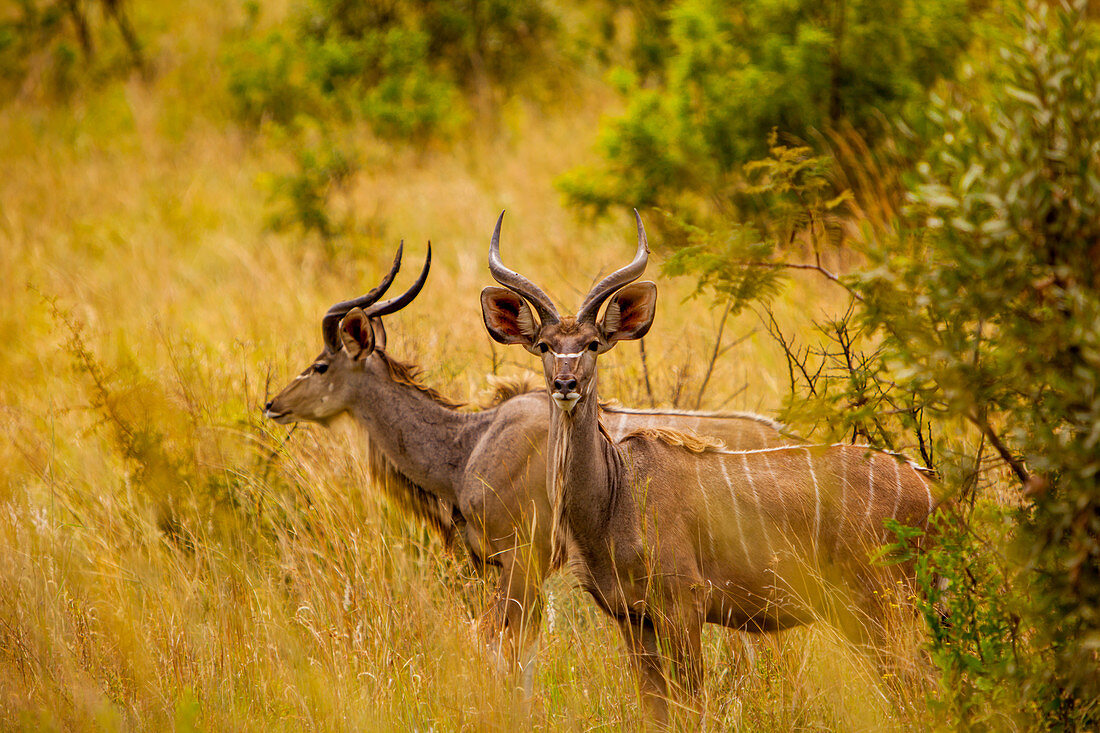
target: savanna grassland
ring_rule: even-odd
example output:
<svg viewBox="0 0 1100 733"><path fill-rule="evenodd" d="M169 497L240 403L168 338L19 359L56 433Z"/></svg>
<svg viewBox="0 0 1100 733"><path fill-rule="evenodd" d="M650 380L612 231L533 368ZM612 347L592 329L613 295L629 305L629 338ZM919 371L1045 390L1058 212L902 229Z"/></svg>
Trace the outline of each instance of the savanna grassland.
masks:
<svg viewBox="0 0 1100 733"><path fill-rule="evenodd" d="M433 534L389 505L370 482L355 426L284 428L263 419L260 407L321 350L320 317L332 303L363 293L380 279L402 239L406 265L394 288L407 287L430 239L434 255L429 283L413 305L387 319L390 352L421 367L423 381L451 397L476 406L491 374L517 374L533 364L489 340L478 312L489 236L499 210L507 209L502 246L506 262L548 287L561 303L573 308L595 278L628 261L635 234L625 209L592 218L567 205L561 176L597 162L600 120L626 109L601 69L583 70L532 97L485 94L470 105L470 120L447 140L412 145L385 139L364 122L343 120L338 134L357 141L356 171L331 186L324 206L349 226L337 236L272 224L273 182L295 168L295 148L311 144L309 129L292 136L240 115L230 91L234 43L286 20L293 8L265 5L258 21L247 7L204 1L178 6L135 1L129 11L143 43L144 70L93 74L59 97L35 71L38 58L0 112L0 690L0 728L36 730L392 730L637 729L644 724L616 631L565 575L553 577L533 700L526 701L475 637L474 626L492 588L460 553L450 554ZM708 729L924 730L939 677L922 645L926 634L916 614L901 610L889 674L820 625L781 633L747 646L737 633L708 629L703 722ZM645 342L651 397L637 345L621 347L603 362L602 396L629 404L778 413L795 378L759 310L748 308L724 321L722 298L691 297L701 277L663 275L660 255L649 266L660 291L657 320ZM844 289L813 272L796 272L768 300L775 325L802 344L823 338L813 321L839 318L850 305ZM826 253L826 266L848 271L866 255L841 248ZM126 56L105 22L100 57ZM870 239L872 224L849 212L848 231ZM983 486L1002 482L1008 470L1001 463L983 475ZM719 333L725 349L706 375Z"/></svg>

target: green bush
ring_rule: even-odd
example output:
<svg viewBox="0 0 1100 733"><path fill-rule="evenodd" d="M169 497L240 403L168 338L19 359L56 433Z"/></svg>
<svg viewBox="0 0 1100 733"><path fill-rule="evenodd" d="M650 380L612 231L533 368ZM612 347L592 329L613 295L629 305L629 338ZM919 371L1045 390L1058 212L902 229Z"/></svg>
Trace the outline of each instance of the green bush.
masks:
<svg viewBox="0 0 1100 733"><path fill-rule="evenodd" d="M912 192L912 221L923 231L901 242L879 241L868 250L872 267L852 284L865 297L867 322L879 328L905 387L923 402L970 421L1015 477L1019 505L1014 556L1019 571L1015 581L1024 594L1018 613L1020 654L1033 661L1029 665L979 666L965 671L967 680L982 690L1007 688L1038 706L1029 725L1056 728L1094 728L1100 721L1100 657L1100 450L1100 263L1096 243L1100 241L1100 81L1097 29L1087 20L1084 2L1073 8L1029 3L1026 12L1017 8L1008 15L1009 27L989 44L998 63L972 63L958 85L946 85L934 99L930 117L937 130Z"/></svg>
<svg viewBox="0 0 1100 733"><path fill-rule="evenodd" d="M716 0L682 0L655 11L668 14L668 40L657 71L653 73L652 50L645 51L640 73L619 73L619 84L629 104L625 114L606 123L600 136L604 165L574 172L561 180L560 186L573 203L601 211L613 205L663 208L700 223L709 215L728 216L738 203L730 197L743 162L766 154L764 143L773 127L800 140L846 123L869 135L882 114L893 114L920 97L928 86L953 68L953 59L965 46L970 35L968 3L963 0L884 2L880 0L860 0L825 4L805 1L723 2ZM661 48L661 38L642 41Z"/></svg>
<svg viewBox="0 0 1100 733"><path fill-rule="evenodd" d="M449 138L469 117L467 96L497 86L508 90L541 68L557 25L541 3L517 5L508 2L452 3L429 2L353 3L342 0L316 0L300 8L289 26L256 38L250 28L226 55L228 85L238 118L255 124L267 119L285 126L301 114L322 122L365 121L380 137L421 142L432 137Z"/></svg>
<svg viewBox="0 0 1100 733"><path fill-rule="evenodd" d="M920 603L931 632L928 646L943 678L934 706L948 727L984 729L1091 730L1100 725L1100 317L1100 80L1100 32L1087 16L1085 4L1056 6L1034 1L1008 6L996 24L987 25L960 65L959 81L937 84L926 110L927 150L903 181L908 192L904 211L886 221L861 217L861 200L831 196L838 170L829 159L771 141L770 155L731 174L719 202L738 202L698 226L679 210L665 218L672 230L683 233L668 263L670 273L698 276L701 288L738 307L754 303L787 355L791 392L783 417L788 423L916 454L937 470L952 501L936 527L932 551L916 559L925 596ZM785 337L767 311L767 299L780 286L779 275L794 267L813 270L850 292L849 308L836 319L819 324L821 343L798 346ZM821 251L836 244L845 219L862 231L844 244L857 248L865 263L854 274L832 273L822 263ZM650 117L628 117L652 139L677 137ZM671 182L687 168L648 162ZM660 110L661 96L656 93L644 98Z"/></svg>
<svg viewBox="0 0 1100 733"><path fill-rule="evenodd" d="M13 9L0 14L0 104L21 92L65 99L82 84L120 76L134 69L145 71L146 64L140 42L126 12L126 4L121 0L113 2L29 0L15 0Z"/></svg>

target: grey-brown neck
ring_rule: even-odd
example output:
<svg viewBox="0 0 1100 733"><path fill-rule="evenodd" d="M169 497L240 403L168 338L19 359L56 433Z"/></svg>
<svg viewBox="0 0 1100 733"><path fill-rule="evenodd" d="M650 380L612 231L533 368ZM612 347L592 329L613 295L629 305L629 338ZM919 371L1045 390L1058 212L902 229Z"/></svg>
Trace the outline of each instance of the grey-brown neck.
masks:
<svg viewBox="0 0 1100 733"><path fill-rule="evenodd" d="M620 490L625 484L625 464L619 449L610 439L598 422L599 407L596 395L596 378L589 381L589 392L568 413L550 402L548 483L553 510L553 546L551 566L558 567L564 559L566 543L571 540L582 553L606 539L613 516L630 517L629 513L623 511L623 501L629 499Z"/></svg>
<svg viewBox="0 0 1100 733"><path fill-rule="evenodd" d="M381 353L374 353L365 361L362 376L353 387L356 394L349 407L349 412L368 432L372 441L399 472L420 488L452 504L456 503L457 495L469 457L482 433L492 418L493 410L470 413L461 412L444 403L433 392L408 381L396 381L390 358Z"/></svg>

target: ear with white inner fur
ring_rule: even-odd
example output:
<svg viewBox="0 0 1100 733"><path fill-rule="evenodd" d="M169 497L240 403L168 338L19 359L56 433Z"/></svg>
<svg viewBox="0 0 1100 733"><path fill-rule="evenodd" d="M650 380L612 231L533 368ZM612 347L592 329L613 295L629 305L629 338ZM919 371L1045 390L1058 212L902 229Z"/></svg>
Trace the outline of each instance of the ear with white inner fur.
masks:
<svg viewBox="0 0 1100 733"><path fill-rule="evenodd" d="M344 317L339 326L339 333L342 344L349 357L355 360L366 358L373 350L375 346L374 332L368 317L362 309L354 308Z"/></svg>
<svg viewBox="0 0 1100 733"><path fill-rule="evenodd" d="M519 344L530 350L534 351L534 344L539 328L530 307L522 297L508 289L491 286L483 289L481 296L483 318L487 329L492 338L501 344Z"/></svg>
<svg viewBox="0 0 1100 733"><path fill-rule="evenodd" d="M608 345L602 352L621 340L632 340L642 338L650 329L655 314L656 298L656 285L648 280L628 285L620 290L611 298L599 323L600 331Z"/></svg>

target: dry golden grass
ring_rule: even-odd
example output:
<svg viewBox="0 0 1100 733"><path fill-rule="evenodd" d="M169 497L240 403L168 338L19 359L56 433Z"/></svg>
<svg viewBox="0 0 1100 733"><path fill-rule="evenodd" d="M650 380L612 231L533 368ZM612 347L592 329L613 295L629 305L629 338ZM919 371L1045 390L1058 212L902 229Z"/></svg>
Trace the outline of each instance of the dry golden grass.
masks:
<svg viewBox="0 0 1100 733"><path fill-rule="evenodd" d="M265 232L262 176L285 165L285 153L264 138L248 136L220 117L213 36L230 22L203 3L186 28L161 42L157 81L115 83L61 108L19 102L0 111L0 444L0 728L470 730L634 728L642 724L615 632L565 577L550 581L553 620L542 645L536 699L527 706L498 674L471 632L488 587L419 527L393 512L368 485L353 430L286 429L261 421L259 405L319 350L319 317L328 305L373 285L401 238L413 263L433 240L433 275L419 300L388 322L393 351L425 367L425 380L453 397L474 401L495 361L477 309L489 233L499 209L507 208L502 247L507 263L547 284L565 307L573 307L595 277L630 257L634 234L627 218L593 225L576 221L561 205L552 183L557 174L588 159L598 115L608 107L598 86L580 91L570 110L545 115L516 104L503 110L501 129L450 150L417 154L368 149L366 165L343 204L376 233L353 243L360 256L328 257L317 244ZM707 728L876 730L921 728L924 674L911 670L912 684L883 684L874 667L823 627L788 632L757 645L750 661L735 634L708 630ZM682 302L692 285L658 278L662 295L658 321L646 343L657 400L693 404L719 315L701 301ZM756 334L721 359L701 406L767 411L778 403L786 368L765 335ZM775 305L778 316L795 331L840 302L821 282L806 277ZM607 361L602 395L630 404L645 403L637 345L626 345ZM532 366L512 353L497 352L503 371ZM920 640L905 637L895 652L911 663ZM734 322L727 333L742 335L756 326L751 315Z"/></svg>

